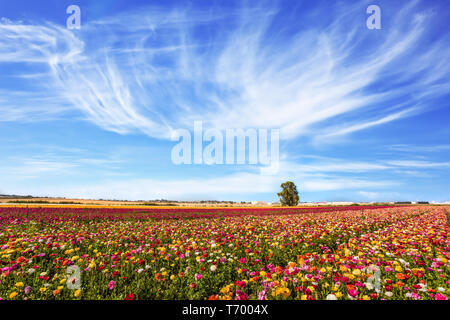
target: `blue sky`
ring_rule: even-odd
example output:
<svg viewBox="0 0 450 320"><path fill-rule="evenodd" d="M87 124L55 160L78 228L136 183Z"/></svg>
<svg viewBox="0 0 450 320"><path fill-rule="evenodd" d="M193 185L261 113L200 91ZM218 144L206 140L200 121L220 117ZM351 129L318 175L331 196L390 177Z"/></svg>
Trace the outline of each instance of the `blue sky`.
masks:
<svg viewBox="0 0 450 320"><path fill-rule="evenodd" d="M258 200L276 201L280 183L291 179L297 184L302 201L378 201L411 200L448 201L450 173L450 102L450 14L447 1L267 1L29 1L0 2L0 193L111 199L159 199L196 200L207 199L245 201ZM260 165L174 165L171 160L171 150L177 144L170 139L175 129L192 129L195 120L202 120L205 126L223 131L230 128L280 129L280 169L275 175ZM66 29L66 8L73 3L81 7L81 30ZM381 8L381 30L368 30L366 8L373 3Z"/></svg>

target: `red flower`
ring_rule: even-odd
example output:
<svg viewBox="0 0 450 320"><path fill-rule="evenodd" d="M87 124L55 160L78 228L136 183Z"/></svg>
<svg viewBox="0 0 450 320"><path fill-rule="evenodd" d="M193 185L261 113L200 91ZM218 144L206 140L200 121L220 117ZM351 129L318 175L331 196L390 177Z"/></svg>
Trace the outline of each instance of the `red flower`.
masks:
<svg viewBox="0 0 450 320"><path fill-rule="evenodd" d="M131 293L127 295L124 300L134 300L134 295L135 294Z"/></svg>

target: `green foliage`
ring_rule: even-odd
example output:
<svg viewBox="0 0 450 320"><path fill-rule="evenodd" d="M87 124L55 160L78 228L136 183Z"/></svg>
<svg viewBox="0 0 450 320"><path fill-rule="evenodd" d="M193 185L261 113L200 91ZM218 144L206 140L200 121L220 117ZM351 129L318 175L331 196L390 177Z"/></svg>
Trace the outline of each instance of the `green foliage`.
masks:
<svg viewBox="0 0 450 320"><path fill-rule="evenodd" d="M299 197L297 189L294 183L290 181L281 184L282 191L277 194L280 198L280 201L281 205L286 206L296 206L298 203L300 198Z"/></svg>

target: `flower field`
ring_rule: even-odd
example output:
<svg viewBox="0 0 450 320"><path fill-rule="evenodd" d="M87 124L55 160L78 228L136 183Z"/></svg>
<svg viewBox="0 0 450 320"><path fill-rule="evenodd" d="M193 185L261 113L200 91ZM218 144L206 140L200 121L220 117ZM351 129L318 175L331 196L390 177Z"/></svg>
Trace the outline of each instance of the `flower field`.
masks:
<svg viewBox="0 0 450 320"><path fill-rule="evenodd" d="M435 300L447 300L450 295L450 248L448 206L360 207L330 208L289 208L173 209L26 207L0 207L0 299L227 299L295 299L306 300L329 299L335 300L352 299L376 300L380 299Z"/></svg>

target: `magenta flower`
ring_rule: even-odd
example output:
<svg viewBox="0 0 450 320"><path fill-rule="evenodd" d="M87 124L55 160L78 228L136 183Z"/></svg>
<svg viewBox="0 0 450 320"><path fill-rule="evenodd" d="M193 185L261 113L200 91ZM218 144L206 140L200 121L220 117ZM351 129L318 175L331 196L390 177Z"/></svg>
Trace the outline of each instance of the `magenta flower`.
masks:
<svg viewBox="0 0 450 320"><path fill-rule="evenodd" d="M115 280L114 282L113 280L109 282L108 287L110 290L113 290L115 286Z"/></svg>
<svg viewBox="0 0 450 320"><path fill-rule="evenodd" d="M437 293L435 296L435 300L448 300L448 299L445 295Z"/></svg>
<svg viewBox="0 0 450 320"><path fill-rule="evenodd" d="M197 280L198 280L202 279L202 275L200 274L195 274L196 281Z"/></svg>
<svg viewBox="0 0 450 320"><path fill-rule="evenodd" d="M354 290L348 290L348 294L352 297L354 298L354 297L358 296L358 291Z"/></svg>

